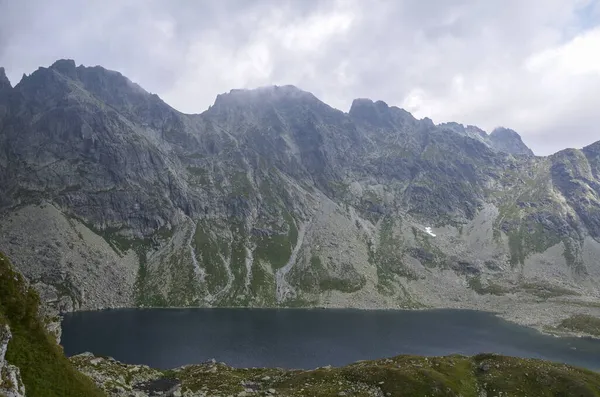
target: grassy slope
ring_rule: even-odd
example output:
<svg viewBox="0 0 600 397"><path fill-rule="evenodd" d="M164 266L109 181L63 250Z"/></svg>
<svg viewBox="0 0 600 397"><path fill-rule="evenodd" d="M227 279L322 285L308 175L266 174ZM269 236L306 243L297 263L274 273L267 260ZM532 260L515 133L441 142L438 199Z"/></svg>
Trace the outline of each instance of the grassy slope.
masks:
<svg viewBox="0 0 600 397"><path fill-rule="evenodd" d="M577 314L579 315L574 315L562 321L560 325L559 324L559 329L565 329L571 331L580 332L598 337L600 337L600 319L592 316L581 314Z"/></svg>
<svg viewBox="0 0 600 397"><path fill-rule="evenodd" d="M211 395L235 395L244 390L244 384L250 385L261 394L273 389L269 394L284 396L310 396L314 397L337 396L371 396L375 395L390 396L460 396L467 397L494 396L559 396L600 397L600 374L590 371L561 364L532 359L524 359L487 354L481 354L473 357L455 356L435 357L399 356L394 358L360 362L339 368L320 368L308 371L259 368L236 369L220 364L209 364L195 365L164 372L166 376L180 378L184 390L197 391L203 390ZM86 363L80 362L79 366L85 367Z"/></svg>
<svg viewBox="0 0 600 397"><path fill-rule="evenodd" d="M8 259L0 252L0 317L9 324L13 337L9 343L6 358L8 362L19 367L28 397L60 397L81 396L92 397L104 395L90 380L75 370L64 355L62 350L48 334L38 316L39 299L36 292L27 286L23 277L12 269Z"/></svg>

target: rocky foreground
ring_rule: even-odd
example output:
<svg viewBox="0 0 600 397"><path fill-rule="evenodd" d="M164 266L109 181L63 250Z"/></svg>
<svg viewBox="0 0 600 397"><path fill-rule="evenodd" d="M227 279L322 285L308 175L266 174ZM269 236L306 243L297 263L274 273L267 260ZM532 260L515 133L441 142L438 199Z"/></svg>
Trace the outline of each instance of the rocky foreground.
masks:
<svg viewBox="0 0 600 397"><path fill-rule="evenodd" d="M109 396L200 396L204 397L231 396L243 397L254 396L379 396L383 397L394 396L478 396L600 396L600 374L566 365L531 359L521 359L488 354L483 354L472 357L457 356L433 357L401 356L373 361L365 361L338 368L324 367L311 370L287 370L272 368L247 368L237 369L214 361L197 365L192 365L166 371L159 371L144 366L126 365L109 358L95 357L89 353L70 358L76 368L93 379Z"/></svg>

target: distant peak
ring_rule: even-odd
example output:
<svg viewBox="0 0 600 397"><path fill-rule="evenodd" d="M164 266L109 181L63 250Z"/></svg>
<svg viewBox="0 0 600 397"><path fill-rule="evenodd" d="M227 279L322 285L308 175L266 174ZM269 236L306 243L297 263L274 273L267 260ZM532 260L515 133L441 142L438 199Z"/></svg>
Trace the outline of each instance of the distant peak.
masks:
<svg viewBox="0 0 600 397"><path fill-rule="evenodd" d="M374 101L368 98L358 98L353 100L349 112L350 115L356 115L364 114L367 112L388 111L389 107L386 102L380 101Z"/></svg>
<svg viewBox="0 0 600 397"><path fill-rule="evenodd" d="M282 94L297 93L306 93L302 90L293 85L285 85L281 86L275 85L268 85L254 88L231 89L228 94L237 95L261 94L272 93ZM221 95L227 95L226 93Z"/></svg>
<svg viewBox="0 0 600 397"><path fill-rule="evenodd" d="M217 95L215 102L213 107L224 106L236 106L254 103L258 100L262 103L273 101L290 100L319 100L312 94L302 90L292 85L285 85L281 86L273 85L271 86L264 86L251 89L233 89L226 93Z"/></svg>
<svg viewBox="0 0 600 397"><path fill-rule="evenodd" d="M353 100L352 105L352 106L369 105L373 105L374 103L374 101L368 98L357 98Z"/></svg>
<svg viewBox="0 0 600 397"><path fill-rule="evenodd" d="M443 122L445 123L440 123L438 126L443 128L456 129L463 131L465 130L465 129L464 125L456 122Z"/></svg>
<svg viewBox="0 0 600 397"><path fill-rule="evenodd" d="M428 125L429 126L433 127L435 124L432 119L428 117L424 117L424 118L420 120L422 121Z"/></svg>
<svg viewBox="0 0 600 397"><path fill-rule="evenodd" d="M448 129L455 132L460 133L458 134L465 135L477 139L487 141L488 135L485 131L478 127L473 125L464 125L460 123L454 122L445 122L438 125L439 127Z"/></svg>
<svg viewBox="0 0 600 397"><path fill-rule="evenodd" d="M312 94L302 90L297 87L293 85L285 85L281 86L275 85L271 85L269 86L263 86L251 89L234 89L230 91L230 94L238 95L255 96L271 96L275 97L294 96L312 96Z"/></svg>
<svg viewBox="0 0 600 397"><path fill-rule="evenodd" d="M516 138L521 139L520 135L515 131L511 129L503 127L497 127L491 132L490 136L502 137L511 138Z"/></svg>
<svg viewBox="0 0 600 397"><path fill-rule="evenodd" d="M75 61L71 59L60 59L53 63L49 68L55 70L64 75L73 78L77 78L77 71Z"/></svg>
<svg viewBox="0 0 600 397"><path fill-rule="evenodd" d="M586 152L600 153L600 141L597 141L583 148L583 151Z"/></svg>
<svg viewBox="0 0 600 397"><path fill-rule="evenodd" d="M353 100L352 104L349 111L350 116L355 119L365 121L371 124L379 126L391 126L399 120L414 119L411 113L403 109L393 106L390 107L386 102L380 100L374 101L367 98L358 98Z"/></svg>
<svg viewBox="0 0 600 397"><path fill-rule="evenodd" d="M523 143L520 135L515 131L511 129L503 127L497 127L490 133L489 138L493 147L497 150L512 154L523 155L534 155L533 151Z"/></svg>
<svg viewBox="0 0 600 397"><path fill-rule="evenodd" d="M467 125L466 127L466 131L468 132L475 133L479 134L482 138L486 138L488 135L485 131L478 127L473 125Z"/></svg>
<svg viewBox="0 0 600 397"><path fill-rule="evenodd" d="M0 67L0 90L8 89L12 88L12 86L7 76L6 75L4 67Z"/></svg>
<svg viewBox="0 0 600 397"><path fill-rule="evenodd" d="M72 59L60 59L56 61L49 67L54 68L75 68L76 66L75 61Z"/></svg>

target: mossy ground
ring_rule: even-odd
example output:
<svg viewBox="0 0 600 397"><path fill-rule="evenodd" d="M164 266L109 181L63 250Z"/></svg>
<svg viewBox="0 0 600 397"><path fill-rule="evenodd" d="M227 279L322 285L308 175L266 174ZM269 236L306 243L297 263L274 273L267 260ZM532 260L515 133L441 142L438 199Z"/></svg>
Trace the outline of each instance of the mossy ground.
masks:
<svg viewBox="0 0 600 397"><path fill-rule="evenodd" d="M68 358L75 368L92 379L110 396L112 390L119 388L130 392L136 384L161 377L162 373L158 370L143 366L128 365L107 357L96 357L84 354Z"/></svg>
<svg viewBox="0 0 600 397"><path fill-rule="evenodd" d="M417 397L432 396L478 397L483 396L510 396L514 397L557 396L600 397L600 374L571 366L534 359L524 359L488 354L481 354L471 357L456 355L441 357L399 356L393 358L358 362L342 367L324 367L311 370L288 370L273 368L233 368L221 363L206 363L150 374L154 377L179 378L184 395L222 396L237 395L246 391L253 391L249 395L267 395L312 397L355 396ZM77 368L109 376L93 376L103 379L108 383L115 379L133 382L126 374L139 373L127 366L113 362L107 369L102 365L90 365L87 359L76 361Z"/></svg>
<svg viewBox="0 0 600 397"><path fill-rule="evenodd" d="M501 296L509 293L524 292L543 300L566 296L575 296L579 294L572 290L563 287L542 283L527 282L514 286L505 286L497 284L492 281L488 280L486 285L482 284L481 276L477 275L468 279L469 288L481 295L492 295Z"/></svg>
<svg viewBox="0 0 600 397"><path fill-rule="evenodd" d="M600 337L600 318L595 317L590 315L578 314L579 315L574 315L564 320L560 324L558 328L571 331L580 332L598 337Z"/></svg>
<svg viewBox="0 0 600 397"><path fill-rule="evenodd" d="M481 280L480 276L476 276L469 279L468 282L469 287L476 292L481 295L487 295L485 294L501 296L511 291L509 289L488 281L488 286L484 286Z"/></svg>
<svg viewBox="0 0 600 397"><path fill-rule="evenodd" d="M39 297L33 289L28 287L23 277L12 269L8 259L0 252L0 315L10 327L13 337L9 343L6 358L8 362L20 368L22 378L28 397L72 397L88 396L92 397L105 395L88 378L76 371L65 357L61 349L46 331L42 322L38 317L39 309Z"/></svg>

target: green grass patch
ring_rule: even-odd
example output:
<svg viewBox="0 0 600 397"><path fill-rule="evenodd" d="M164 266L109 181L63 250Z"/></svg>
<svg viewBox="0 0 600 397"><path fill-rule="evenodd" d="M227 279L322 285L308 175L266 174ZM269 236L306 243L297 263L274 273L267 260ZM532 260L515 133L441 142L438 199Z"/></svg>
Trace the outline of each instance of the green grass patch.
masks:
<svg viewBox="0 0 600 397"><path fill-rule="evenodd" d="M317 254L313 254L310 259L310 268L300 270L296 268L292 268L289 277L292 283L301 290L309 293L316 294L320 292L320 287L319 285L321 278L326 277L327 272L320 258Z"/></svg>
<svg viewBox="0 0 600 397"><path fill-rule="evenodd" d="M20 368L22 377L28 397L78 397L82 396L99 397L104 395L89 379L74 369L52 337L48 335L41 321L38 317L40 301L38 296L34 289L28 287L23 277L12 269L8 259L0 252L0 315L10 327L13 337L9 343L6 358L8 362Z"/></svg>
<svg viewBox="0 0 600 397"><path fill-rule="evenodd" d="M489 395L554 397L561 396L600 397L600 374L590 371L561 364L532 359L525 359L488 354L481 354L473 357L475 368L474 372L480 386Z"/></svg>
<svg viewBox="0 0 600 397"><path fill-rule="evenodd" d="M480 276L471 277L468 281L469 288L470 288L476 292L481 295L487 295L485 294L501 296L511 291L509 289L493 283L489 281L487 286L483 286Z"/></svg>
<svg viewBox="0 0 600 397"><path fill-rule="evenodd" d="M582 314L577 314L565 319L560 323L559 328L565 329L570 331L581 332L591 335L595 336L600 337L600 318L588 315Z"/></svg>
<svg viewBox="0 0 600 397"><path fill-rule="evenodd" d="M209 234L209 227L202 222L198 222L192 243L194 246L199 264L205 269L206 275L206 282L209 293L213 294L223 289L228 281L228 274L223 260L231 255L231 248L227 241L215 235Z"/></svg>
<svg viewBox="0 0 600 397"><path fill-rule="evenodd" d="M188 166L187 168L188 172L192 175L192 182L198 185L203 186L209 186L210 182L209 171L203 168L198 167L194 166Z"/></svg>
<svg viewBox="0 0 600 397"><path fill-rule="evenodd" d="M252 266L252 276L249 288L252 295L255 301L263 306L274 306L276 303L276 282L274 274L266 270L259 260L258 261L255 257Z"/></svg>
<svg viewBox="0 0 600 397"><path fill-rule="evenodd" d="M513 230L508 233L510 256L510 262L513 267L524 263L526 258L533 253L540 253L557 244L561 241L557 234L550 230L544 229L543 224L527 222L523 221L518 229Z"/></svg>
<svg viewBox="0 0 600 397"><path fill-rule="evenodd" d="M270 263L274 271L286 265L291 255L298 238L298 231L295 225L294 220L290 214L284 210L283 217L287 226L287 233L273 234L269 236L264 236L256 237L255 240L256 248L254 254L257 258Z"/></svg>
<svg viewBox="0 0 600 397"><path fill-rule="evenodd" d="M380 291L384 293L390 290L395 276L403 277L409 280L416 280L418 277L413 271L404 264L404 249L405 243L402 238L395 235L394 230L397 221L390 217L385 217L380 224L380 232L379 245L374 253L374 249L369 249L370 257L370 261L376 265Z"/></svg>
<svg viewBox="0 0 600 397"><path fill-rule="evenodd" d="M344 279L329 277L319 280L319 287L322 291L331 290L335 290L346 293L350 293L355 292L363 288L366 282L364 278L359 277L351 279Z"/></svg>
<svg viewBox="0 0 600 397"><path fill-rule="evenodd" d="M524 291L531 294L544 299L553 298L563 296L576 295L580 295L573 291L566 288L545 284L537 283L525 283L520 286Z"/></svg>
<svg viewBox="0 0 600 397"><path fill-rule="evenodd" d="M275 235L260 237L256 239L256 246L255 255L258 258L270 263L274 271L284 266L285 266L291 255L292 251L292 247L288 234L273 234Z"/></svg>
<svg viewBox="0 0 600 397"><path fill-rule="evenodd" d="M230 177L231 189L231 194L234 196L239 196L247 198L251 198L250 197L254 191L254 189L246 173L244 172L236 172Z"/></svg>
<svg viewBox="0 0 600 397"><path fill-rule="evenodd" d="M169 306L175 306L179 307L188 306L196 306L199 302L199 284L196 277L193 263L188 256L174 255L169 256L168 265L168 270L170 274L170 288L167 294L167 299Z"/></svg>
<svg viewBox="0 0 600 397"><path fill-rule="evenodd" d="M221 304L236 306L247 306L250 300L246 293L246 281L247 277L246 258L246 246L247 235L243 223L232 220L230 226L233 239L231 243L231 256L230 267L233 277L231 288L226 299L221 301Z"/></svg>

